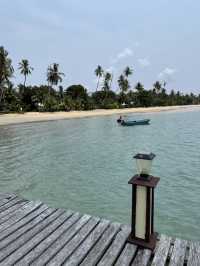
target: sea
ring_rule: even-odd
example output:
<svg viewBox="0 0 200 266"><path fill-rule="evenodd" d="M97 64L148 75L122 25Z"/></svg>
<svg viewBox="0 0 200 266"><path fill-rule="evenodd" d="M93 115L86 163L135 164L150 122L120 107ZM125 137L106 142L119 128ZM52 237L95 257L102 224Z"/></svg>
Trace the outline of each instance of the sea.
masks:
<svg viewBox="0 0 200 266"><path fill-rule="evenodd" d="M53 121L0 126L0 191L14 193L31 200L40 200L52 207L58 207L92 215L127 224L131 224L131 187L128 183L129 179L138 172L133 156L139 152L152 152L156 154L153 164L151 174L161 179L155 191L155 227L157 232L186 239L199 240L200 235L200 112L198 108L189 110L171 111L157 113L129 114L127 119L151 119L150 125L124 127L117 124L117 115Z"/></svg>

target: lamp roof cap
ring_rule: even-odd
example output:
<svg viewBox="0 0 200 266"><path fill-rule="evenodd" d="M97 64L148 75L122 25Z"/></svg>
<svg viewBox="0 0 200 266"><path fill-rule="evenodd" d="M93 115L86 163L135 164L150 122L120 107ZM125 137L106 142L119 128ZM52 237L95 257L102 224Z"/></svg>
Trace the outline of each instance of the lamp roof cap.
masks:
<svg viewBox="0 0 200 266"><path fill-rule="evenodd" d="M152 153L148 154L143 153L139 153L137 154L132 158L138 159L149 160L153 160L156 155Z"/></svg>

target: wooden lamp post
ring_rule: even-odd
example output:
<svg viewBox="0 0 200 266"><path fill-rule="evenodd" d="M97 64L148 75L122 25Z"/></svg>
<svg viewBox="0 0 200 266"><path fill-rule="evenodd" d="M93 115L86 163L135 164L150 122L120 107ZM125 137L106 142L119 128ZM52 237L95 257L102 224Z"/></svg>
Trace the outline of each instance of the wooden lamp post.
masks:
<svg viewBox="0 0 200 266"><path fill-rule="evenodd" d="M150 175L151 168L153 159L154 159L155 155L151 153L149 154L144 154L140 153L134 156L136 162L139 173L131 178L128 183L132 185L132 225L131 232L128 238L128 242L135 244L139 246L153 250L155 248L157 236L157 233L154 232L154 190L156 186L160 179L156 177Z"/></svg>

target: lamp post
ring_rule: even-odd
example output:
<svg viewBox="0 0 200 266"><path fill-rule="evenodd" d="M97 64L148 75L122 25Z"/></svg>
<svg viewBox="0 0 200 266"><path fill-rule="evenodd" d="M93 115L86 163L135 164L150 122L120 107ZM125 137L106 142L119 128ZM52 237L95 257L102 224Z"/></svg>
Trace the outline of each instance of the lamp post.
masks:
<svg viewBox="0 0 200 266"><path fill-rule="evenodd" d="M128 238L128 242L135 244L139 246L153 250L155 248L157 236L157 233L154 232L154 190L160 179L160 178L150 175L151 165L152 167L152 162L155 156L153 153L147 154L139 153L133 157L136 159L137 170L138 168L138 174L134 176L130 179L128 183L132 185L132 223L131 232Z"/></svg>

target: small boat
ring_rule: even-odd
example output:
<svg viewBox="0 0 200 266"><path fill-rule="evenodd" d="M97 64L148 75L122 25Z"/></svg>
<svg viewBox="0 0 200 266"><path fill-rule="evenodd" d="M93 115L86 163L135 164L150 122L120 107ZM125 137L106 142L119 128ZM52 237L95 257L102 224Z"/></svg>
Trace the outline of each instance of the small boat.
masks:
<svg viewBox="0 0 200 266"><path fill-rule="evenodd" d="M140 120L134 120L136 121L126 120L127 121L123 120L121 122L122 127L123 126L127 126L142 125L148 125L150 123L150 119L144 119Z"/></svg>

